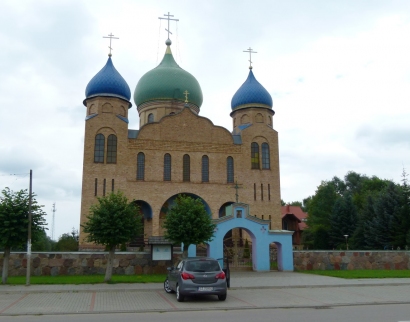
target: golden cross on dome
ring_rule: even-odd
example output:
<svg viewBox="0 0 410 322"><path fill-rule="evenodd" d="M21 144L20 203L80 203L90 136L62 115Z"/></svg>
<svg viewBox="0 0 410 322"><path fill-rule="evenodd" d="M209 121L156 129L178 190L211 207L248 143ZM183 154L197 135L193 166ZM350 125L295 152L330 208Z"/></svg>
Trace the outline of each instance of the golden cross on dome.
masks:
<svg viewBox="0 0 410 322"><path fill-rule="evenodd" d="M108 48L110 49L109 55L107 56L111 57L112 55L111 53L112 49L111 45L112 41L112 39L120 39L117 37L113 37L115 36L111 33L107 36L103 36L103 38L109 38L110 40L110 44Z"/></svg>
<svg viewBox="0 0 410 322"><path fill-rule="evenodd" d="M185 103L188 103L188 95L190 94L186 89L183 93L185 96Z"/></svg>
<svg viewBox="0 0 410 322"><path fill-rule="evenodd" d="M174 19L170 18L175 16L172 15L171 16L169 11L168 14L164 14L165 17L168 17L166 18L159 17L159 19L164 20L168 20L168 30L166 27L165 29L168 33L168 40L170 40L169 35L173 33L169 30L170 28L169 26L170 20L177 21L179 21L179 19Z"/></svg>
<svg viewBox="0 0 410 322"><path fill-rule="evenodd" d="M254 51L253 52L251 47L250 47L246 50L242 52L249 52L249 58L250 56L249 60L250 64L249 69L252 69L252 65L251 54L254 53L258 53Z"/></svg>

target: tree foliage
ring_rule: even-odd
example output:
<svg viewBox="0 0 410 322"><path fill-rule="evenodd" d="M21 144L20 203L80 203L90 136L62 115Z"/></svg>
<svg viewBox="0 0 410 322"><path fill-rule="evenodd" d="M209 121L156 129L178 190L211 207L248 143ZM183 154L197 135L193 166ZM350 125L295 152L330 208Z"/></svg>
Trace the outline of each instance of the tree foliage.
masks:
<svg viewBox="0 0 410 322"><path fill-rule="evenodd" d="M211 218L200 199L195 199L189 196L180 195L175 199L175 204L169 211L163 225L166 230L164 237L176 243L182 243L184 244L183 248L184 256L186 256L189 245L193 244L195 245L211 241L216 227L212 222Z"/></svg>
<svg viewBox="0 0 410 322"><path fill-rule="evenodd" d="M105 197L98 198L98 203L91 206L89 215L87 217L87 221L83 226L84 232L88 234L86 240L90 242L94 242L98 244L106 246L109 251L109 257L106 270L105 281L110 281L112 274L112 268L115 251L116 246L127 242L141 233L143 229L142 222L142 216L135 202L129 202L125 195L121 191L111 194Z"/></svg>
<svg viewBox="0 0 410 322"><path fill-rule="evenodd" d="M351 171L346 174L343 181L336 177L329 181L323 181L314 195L303 200L308 212L308 218L307 223L309 228L304 232L306 244L318 249L343 248L345 243L344 235L348 235L350 249L380 249L403 248L410 244L408 240L410 229L410 189L407 183L407 174L403 170L402 186L388 180L384 180L374 176L370 177Z"/></svg>
<svg viewBox="0 0 410 322"><path fill-rule="evenodd" d="M65 233L60 236L56 244L55 245L55 250L58 251L68 251L72 252L74 251L78 251L78 244L79 246L78 239L79 239L78 232L75 228L72 228L72 229L71 233Z"/></svg>
<svg viewBox="0 0 410 322"><path fill-rule="evenodd" d="M0 247L4 248L4 255L2 281L3 284L7 282L8 274L8 259L12 248L23 248L27 242L28 234L29 212L29 203L30 197L27 190L22 190L14 192L8 188L2 189L2 194L0 197ZM42 209L43 206L39 205L36 200L34 194L32 194L31 212L32 218L31 226L32 236L32 241L36 241L38 238L44 231L44 227L46 223L44 218L45 214Z"/></svg>

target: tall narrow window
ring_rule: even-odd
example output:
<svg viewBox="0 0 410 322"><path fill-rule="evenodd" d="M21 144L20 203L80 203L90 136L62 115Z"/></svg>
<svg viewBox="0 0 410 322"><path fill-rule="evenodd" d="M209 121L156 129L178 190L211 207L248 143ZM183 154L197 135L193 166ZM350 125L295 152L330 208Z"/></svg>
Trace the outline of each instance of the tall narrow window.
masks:
<svg viewBox="0 0 410 322"><path fill-rule="evenodd" d="M227 159L227 183L234 183L234 161L232 157L230 155Z"/></svg>
<svg viewBox="0 0 410 322"><path fill-rule="evenodd" d="M164 155L164 181L171 181L171 155L167 153L167 154Z"/></svg>
<svg viewBox="0 0 410 322"><path fill-rule="evenodd" d="M94 195L97 196L97 191L98 181L96 177L95 180L95 186L94 184L95 191Z"/></svg>
<svg viewBox="0 0 410 322"><path fill-rule="evenodd" d="M150 123L154 122L154 116L151 112L148 116L148 123Z"/></svg>
<svg viewBox="0 0 410 322"><path fill-rule="evenodd" d="M209 160L208 156L204 155L202 158L202 182L209 182Z"/></svg>
<svg viewBox="0 0 410 322"><path fill-rule="evenodd" d="M112 134L108 136L107 141L107 163L116 163L117 159L117 137L114 135Z"/></svg>
<svg viewBox="0 0 410 322"><path fill-rule="evenodd" d="M258 143L254 142L252 142L251 145L251 168L254 169L258 169L260 168L259 163L259 147Z"/></svg>
<svg viewBox="0 0 410 322"><path fill-rule="evenodd" d="M104 163L104 154L105 142L105 138L103 134L97 134L95 138L94 160L95 163Z"/></svg>
<svg viewBox="0 0 410 322"><path fill-rule="evenodd" d="M270 186L270 184L268 184L268 199L271 200Z"/></svg>
<svg viewBox="0 0 410 322"><path fill-rule="evenodd" d="M270 160L269 151L269 147L268 143L262 143L261 148L262 146L262 169L270 169Z"/></svg>
<svg viewBox="0 0 410 322"><path fill-rule="evenodd" d="M144 153L140 152L137 156L137 180L144 180L145 168L145 157Z"/></svg>
<svg viewBox="0 0 410 322"><path fill-rule="evenodd" d="M114 192L114 179L112 179L112 184L111 191Z"/></svg>
<svg viewBox="0 0 410 322"><path fill-rule="evenodd" d="M261 184L261 199L263 202L263 184Z"/></svg>
<svg viewBox="0 0 410 322"><path fill-rule="evenodd" d="M106 179L104 179L103 182L103 196L105 196L106 192Z"/></svg>
<svg viewBox="0 0 410 322"><path fill-rule="evenodd" d="M185 182L189 182L190 180L190 156L186 154L183 157L183 181Z"/></svg>
<svg viewBox="0 0 410 322"><path fill-rule="evenodd" d="M254 183L254 199L256 202L256 183Z"/></svg>

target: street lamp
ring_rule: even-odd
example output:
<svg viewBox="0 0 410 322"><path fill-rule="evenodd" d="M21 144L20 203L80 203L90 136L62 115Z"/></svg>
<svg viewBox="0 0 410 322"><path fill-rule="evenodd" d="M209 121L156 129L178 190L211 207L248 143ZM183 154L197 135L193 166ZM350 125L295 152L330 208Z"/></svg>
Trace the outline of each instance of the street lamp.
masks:
<svg viewBox="0 0 410 322"><path fill-rule="evenodd" d="M344 235L346 242L346 250L348 250L348 241L347 240L349 235L345 234L347 235Z"/></svg>

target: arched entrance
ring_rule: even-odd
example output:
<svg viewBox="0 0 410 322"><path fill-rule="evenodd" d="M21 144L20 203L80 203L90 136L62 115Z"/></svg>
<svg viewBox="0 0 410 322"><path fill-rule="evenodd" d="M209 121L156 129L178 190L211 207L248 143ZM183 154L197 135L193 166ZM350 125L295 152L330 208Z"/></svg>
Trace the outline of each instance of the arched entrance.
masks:
<svg viewBox="0 0 410 322"><path fill-rule="evenodd" d="M209 256L216 258L223 258L223 238L229 231L235 228L241 228L245 230L250 237L252 242L252 269L258 271L270 271L270 266L269 245L274 242L277 246L278 270L282 270L293 271L292 231L279 230L269 231L269 221L260 219L249 215L249 205L240 203L233 203L227 211L228 215L213 221L217 225L213 239L209 244Z"/></svg>

